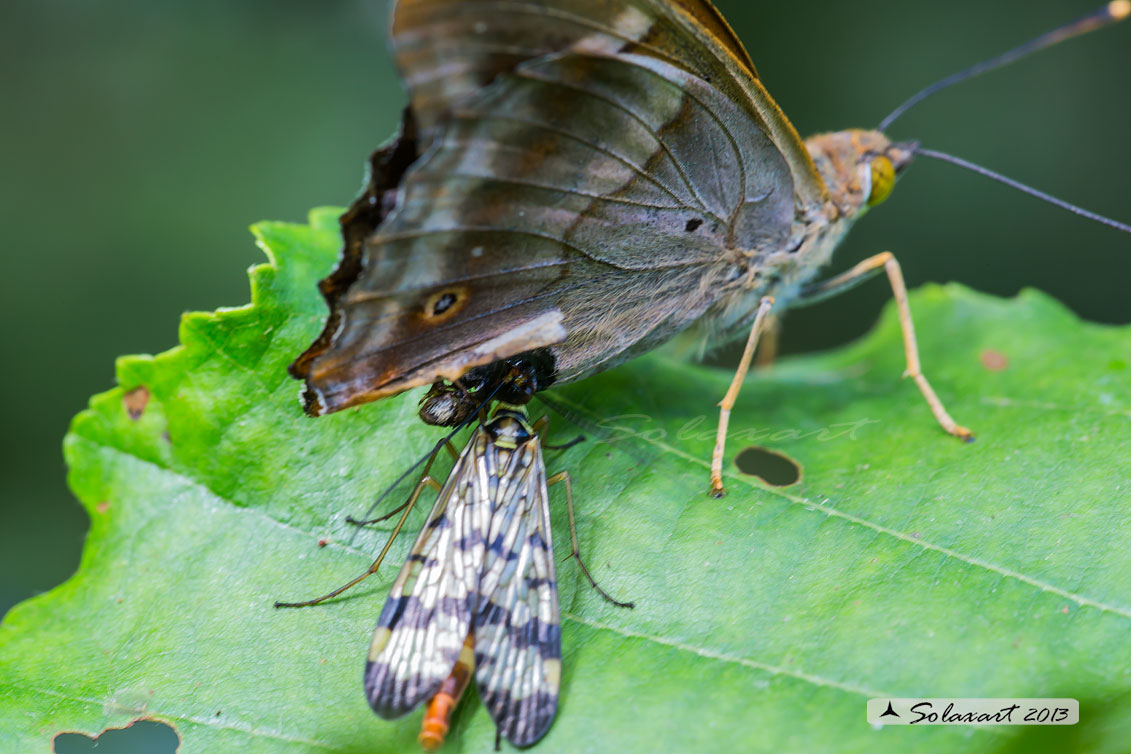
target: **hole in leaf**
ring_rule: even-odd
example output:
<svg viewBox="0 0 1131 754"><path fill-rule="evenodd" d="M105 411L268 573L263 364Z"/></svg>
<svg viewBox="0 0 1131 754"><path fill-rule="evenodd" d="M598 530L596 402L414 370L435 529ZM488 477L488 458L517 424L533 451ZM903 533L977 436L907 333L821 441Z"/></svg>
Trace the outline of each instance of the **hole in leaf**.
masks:
<svg viewBox="0 0 1131 754"><path fill-rule="evenodd" d="M80 733L62 733L55 736L53 749L56 754L176 754L180 741L175 731L169 725L149 720L140 720L120 729L107 729L94 738Z"/></svg>
<svg viewBox="0 0 1131 754"><path fill-rule="evenodd" d="M801 479L801 465L787 456L765 448L754 446L750 446L739 452L735 459L735 464L742 473L758 477L771 486L785 487L795 484Z"/></svg>

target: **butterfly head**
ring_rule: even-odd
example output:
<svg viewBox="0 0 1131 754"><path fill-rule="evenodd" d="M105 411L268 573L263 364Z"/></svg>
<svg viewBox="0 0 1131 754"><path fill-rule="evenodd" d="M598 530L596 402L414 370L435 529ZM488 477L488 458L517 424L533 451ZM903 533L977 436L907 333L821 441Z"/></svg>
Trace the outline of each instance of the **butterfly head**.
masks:
<svg viewBox="0 0 1131 754"><path fill-rule="evenodd" d="M867 130L848 130L815 136L807 140L806 145L830 192L830 196L842 215L851 218L857 217L869 208L882 202L890 195L897 178L912 160L917 144L910 142L892 143L882 132Z"/></svg>

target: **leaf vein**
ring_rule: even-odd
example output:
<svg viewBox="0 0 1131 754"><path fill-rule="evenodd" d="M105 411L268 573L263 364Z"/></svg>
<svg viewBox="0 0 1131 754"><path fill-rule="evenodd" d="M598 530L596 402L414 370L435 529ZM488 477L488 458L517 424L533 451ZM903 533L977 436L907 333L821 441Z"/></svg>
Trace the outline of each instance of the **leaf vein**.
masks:
<svg viewBox="0 0 1131 754"><path fill-rule="evenodd" d="M709 659L785 676L804 681L817 686L831 688L867 698L875 698L895 695L781 666L699 647L659 636L585 618L570 612L562 612L562 617L583 625L600 630L610 631L629 638L641 639Z"/></svg>
<svg viewBox="0 0 1131 754"><path fill-rule="evenodd" d="M925 550L936 552L964 563L1029 585L1072 601L1080 607L1090 607L1126 618L1131 618L1131 608L1103 602L1026 575L1020 572L944 546L938 545L846 512L839 510L828 504L828 498L822 503L789 494L782 490L769 488L745 477L730 475L730 482L738 481L752 489L782 498L791 503L803 506L869 529ZM640 435L641 439L663 451L709 470L710 464L702 459L651 437ZM576 411L589 414L586 408L557 395L558 400L569 404Z"/></svg>

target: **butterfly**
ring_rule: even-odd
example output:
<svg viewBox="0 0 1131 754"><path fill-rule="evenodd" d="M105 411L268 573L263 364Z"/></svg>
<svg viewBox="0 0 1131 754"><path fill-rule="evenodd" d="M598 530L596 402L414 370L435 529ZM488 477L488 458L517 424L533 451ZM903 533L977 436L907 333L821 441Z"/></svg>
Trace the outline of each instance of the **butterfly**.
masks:
<svg viewBox="0 0 1131 754"><path fill-rule="evenodd" d="M331 311L323 333L290 368L306 385L306 411L317 416L432 383L422 415L437 424L470 414L478 385L492 385L496 366L520 358L535 389L580 379L643 353L690 329L706 343L749 331L742 360L722 403L710 487L720 496L727 423L758 341L776 310L837 293L884 271L894 290L904 334L907 369L943 430L965 440L973 435L950 416L922 372L900 266L886 251L827 281L813 280L853 223L889 195L898 177L918 152L914 142L893 142L879 130L852 129L802 139L768 93L746 51L717 9L703 0L400 0L394 7L391 47L410 100L400 137L375 157L370 188L342 219L346 248L338 269L321 285ZM1129 13L1126 1L1107 5L1107 20Z"/></svg>

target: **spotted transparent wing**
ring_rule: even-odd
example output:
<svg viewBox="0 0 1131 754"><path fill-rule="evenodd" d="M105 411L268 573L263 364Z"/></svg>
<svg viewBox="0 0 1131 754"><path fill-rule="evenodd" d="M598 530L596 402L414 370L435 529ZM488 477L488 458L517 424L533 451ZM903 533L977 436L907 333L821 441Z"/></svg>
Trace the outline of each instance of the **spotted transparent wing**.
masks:
<svg viewBox="0 0 1131 754"><path fill-rule="evenodd" d="M489 503L485 498L489 485L478 478L479 460L494 449L485 431L479 427L457 460L391 590L377 623L364 674L365 692L374 711L386 720L400 717L431 697L453 669L471 628L487 532Z"/></svg>
<svg viewBox="0 0 1131 754"><path fill-rule="evenodd" d="M507 460L509 468L499 472L498 504L489 529L487 552L480 581L480 595L473 622L475 638L475 678L482 701L494 719L502 736L516 746L530 746L546 734L556 714L561 668L561 638L558 597L553 554L546 478L539 440L535 437L515 450Z"/></svg>

